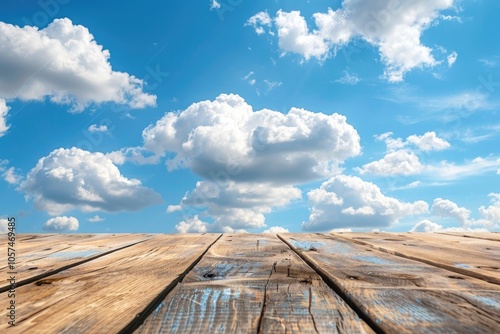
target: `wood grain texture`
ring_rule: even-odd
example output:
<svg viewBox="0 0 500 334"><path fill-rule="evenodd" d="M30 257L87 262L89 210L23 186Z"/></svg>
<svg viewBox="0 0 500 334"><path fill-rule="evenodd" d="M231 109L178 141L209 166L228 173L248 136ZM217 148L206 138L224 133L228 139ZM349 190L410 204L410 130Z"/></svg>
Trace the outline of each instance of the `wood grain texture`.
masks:
<svg viewBox="0 0 500 334"><path fill-rule="evenodd" d="M237 235L224 235L207 253L185 278L167 297L146 320L136 333L285 333L371 333L372 331L343 300L330 289L312 269L308 266L285 244L274 235L261 235L239 234Z"/></svg>
<svg viewBox="0 0 500 334"><path fill-rule="evenodd" d="M339 233L338 236L368 245L379 250L417 260L465 275L475 277L493 283L500 285L500 243L493 241L450 235L444 235L429 233Z"/></svg>
<svg viewBox="0 0 500 334"><path fill-rule="evenodd" d="M483 233L483 232L470 233L454 232L437 232L437 234L451 235L460 236L468 238L482 239L500 242L500 233L496 232Z"/></svg>
<svg viewBox="0 0 500 334"><path fill-rule="evenodd" d="M500 286L474 278L461 275L423 263L392 255L331 235L309 234L282 234L281 237L303 256L314 269L326 276L353 305L376 323L378 331L389 333L495 333L500 327Z"/></svg>
<svg viewBox="0 0 500 334"><path fill-rule="evenodd" d="M18 286L25 284L27 282L44 277L61 269L85 261L93 259L111 251L151 238L153 235L137 234L58 234L50 235L24 235L17 240L16 248L16 278ZM2 252L2 256L0 259L0 275L5 278L8 271L6 256L7 252ZM0 285L0 292L6 291L8 285L3 282Z"/></svg>
<svg viewBox="0 0 500 334"><path fill-rule="evenodd" d="M140 314L165 288L177 280L189 267L220 235L158 235L146 241L101 257L30 284L18 288L16 292L16 302L18 306L16 326L8 328L8 333L117 333ZM0 305L7 305L7 294L3 292L0 296ZM3 322L0 325L0 332L7 332L7 324Z"/></svg>

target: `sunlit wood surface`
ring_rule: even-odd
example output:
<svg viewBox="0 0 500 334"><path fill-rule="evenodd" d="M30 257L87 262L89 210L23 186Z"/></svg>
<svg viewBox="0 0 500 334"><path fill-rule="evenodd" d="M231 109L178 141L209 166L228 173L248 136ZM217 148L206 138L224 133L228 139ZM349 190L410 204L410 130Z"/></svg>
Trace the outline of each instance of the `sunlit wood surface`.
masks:
<svg viewBox="0 0 500 334"><path fill-rule="evenodd" d="M16 253L16 327L8 326L7 308L10 304L7 261L7 239L3 235L0 240L5 249L0 255L0 306L4 311L0 320L0 333L372 333L500 333L500 238L498 233L307 233L286 234L200 234L178 235L152 234L23 234L17 236Z"/></svg>

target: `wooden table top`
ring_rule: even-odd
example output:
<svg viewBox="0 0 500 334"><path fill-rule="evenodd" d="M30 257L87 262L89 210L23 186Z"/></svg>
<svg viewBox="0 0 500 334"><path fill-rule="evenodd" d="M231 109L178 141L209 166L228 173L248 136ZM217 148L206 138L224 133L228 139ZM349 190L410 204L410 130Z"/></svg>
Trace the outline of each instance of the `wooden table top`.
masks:
<svg viewBox="0 0 500 334"><path fill-rule="evenodd" d="M0 333L309 333L500 333L500 233L288 233L279 234L19 234L15 246L15 267L8 268L8 239L4 236L0 237L4 249L0 253L0 307L3 311L0 318ZM8 324L13 305L15 326Z"/></svg>

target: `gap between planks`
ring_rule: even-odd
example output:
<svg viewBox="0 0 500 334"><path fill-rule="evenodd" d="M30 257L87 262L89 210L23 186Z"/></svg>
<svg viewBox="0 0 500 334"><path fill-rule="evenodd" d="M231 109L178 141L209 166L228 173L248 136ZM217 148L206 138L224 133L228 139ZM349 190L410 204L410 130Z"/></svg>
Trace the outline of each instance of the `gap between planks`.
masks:
<svg viewBox="0 0 500 334"><path fill-rule="evenodd" d="M24 279L16 282L16 288L35 282L39 280L56 274L61 272L86 263L102 257L127 248L141 243L151 239L151 237L145 239L112 249L96 255L91 256L82 260L72 263L66 265L53 270L48 271L41 274ZM7 285L0 288L0 294L9 290L11 286Z"/></svg>
<svg viewBox="0 0 500 334"><path fill-rule="evenodd" d="M365 321L368 326L376 333L379 334L386 333L371 317L360 309L356 304L352 302L351 298L344 293L339 284L338 284L332 279L315 263L305 256L300 252L290 243L284 237L277 233L277 237L283 242L297 255L312 269L316 272L329 287L339 296L343 299L346 303L361 319Z"/></svg>
<svg viewBox="0 0 500 334"><path fill-rule="evenodd" d="M224 234L220 234L205 250L201 255L192 262L188 268L175 279L166 286L163 291L158 294L144 309L143 311L136 315L136 317L131 321L122 329L117 334L132 334L161 303L176 286L181 283L184 278L201 260L210 249L214 245L218 242L223 235Z"/></svg>
<svg viewBox="0 0 500 334"><path fill-rule="evenodd" d="M461 268L457 268L447 264L431 260L421 257L403 253L402 251L392 250L380 245L376 245L376 244L372 242L345 236L339 233L332 233L331 235L342 240L354 243L384 252L384 253L404 258L423 263L442 269L444 269L452 272L471 277L482 280L491 284L500 285L500 279L477 272ZM411 239L411 235L406 235L404 236ZM451 235L456 237L458 235Z"/></svg>

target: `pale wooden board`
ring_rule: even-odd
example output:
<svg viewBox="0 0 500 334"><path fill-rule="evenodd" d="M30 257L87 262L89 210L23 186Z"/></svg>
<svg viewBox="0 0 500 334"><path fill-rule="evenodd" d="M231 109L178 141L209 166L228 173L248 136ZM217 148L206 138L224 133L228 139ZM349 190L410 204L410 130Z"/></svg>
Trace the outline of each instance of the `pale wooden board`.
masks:
<svg viewBox="0 0 500 334"><path fill-rule="evenodd" d="M472 238L488 240L495 241L500 241L500 233L496 232L488 232L490 233L482 232L471 233L453 232L436 232L439 234L451 235L460 236L468 238Z"/></svg>
<svg viewBox="0 0 500 334"><path fill-rule="evenodd" d="M136 333L258 333L369 333L373 332L339 296L334 293L309 266L308 266L285 244L274 235L261 235L240 234L236 235L224 235L146 320Z"/></svg>
<svg viewBox="0 0 500 334"><path fill-rule="evenodd" d="M390 333L495 333L500 327L500 286L474 278L461 275L423 263L392 255L331 235L307 234L283 234L279 235L300 253L312 267L322 274L349 300L366 316L373 320L378 327L378 331Z"/></svg>
<svg viewBox="0 0 500 334"><path fill-rule="evenodd" d="M8 333L117 333L131 322L142 312L163 292L176 282L219 236L210 234L198 235L159 235L140 243L117 251L27 285L20 287L16 290L17 326L8 328ZM8 305L7 294L3 292L0 296L0 305ZM4 332L8 326L5 321L0 324L0 332Z"/></svg>
<svg viewBox="0 0 500 334"><path fill-rule="evenodd" d="M369 245L373 247L386 252L403 256L447 269L462 274L482 279L493 283L500 284L500 243L492 241L455 236L427 233L339 233L338 236L346 238Z"/></svg>
<svg viewBox="0 0 500 334"><path fill-rule="evenodd" d="M137 234L55 234L51 235L24 235L17 240L16 251L16 268L15 268L17 284L21 285L33 280L43 277L63 268L100 256L105 253L151 238L153 235ZM2 256L0 259L0 275L5 278L8 271L6 256L8 252L2 252ZM0 284L0 292L5 290L8 286L3 280Z"/></svg>

